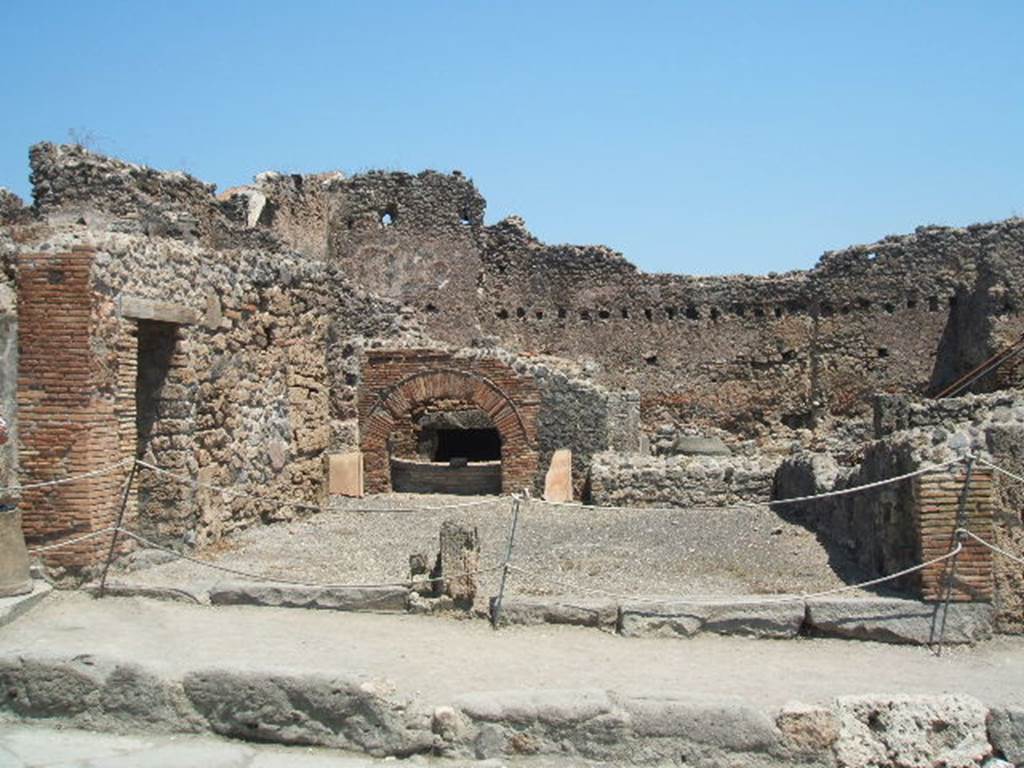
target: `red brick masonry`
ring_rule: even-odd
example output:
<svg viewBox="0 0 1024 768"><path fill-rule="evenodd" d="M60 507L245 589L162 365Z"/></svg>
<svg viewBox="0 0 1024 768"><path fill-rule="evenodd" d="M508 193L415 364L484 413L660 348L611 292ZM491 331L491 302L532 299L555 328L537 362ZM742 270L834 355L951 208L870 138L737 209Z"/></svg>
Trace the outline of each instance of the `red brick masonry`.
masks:
<svg viewBox="0 0 1024 768"><path fill-rule="evenodd" d="M915 482L915 525L919 540L921 561L927 561L950 551L956 529L961 493L964 486L965 474L962 470L956 473L940 472L919 476ZM993 564L991 551L970 538L963 543L964 548L957 558L952 600L960 601L991 601L993 597ZM993 477L991 471L975 469L972 473L970 488L965 509L965 527L987 541L993 541ZM950 561L944 561L922 571L920 583L924 600L941 600L945 598Z"/></svg>
<svg viewBox="0 0 1024 768"><path fill-rule="evenodd" d="M411 418L411 413L417 406L437 400L459 401L474 404L490 416L502 438L502 491L509 494L533 486L538 467L537 438L537 414L539 406L539 393L532 379L518 374L499 360L456 357L446 352L419 350L372 351L367 354L359 396L361 446L364 453L366 491L373 493L388 492L391 488L388 438L392 432Z"/></svg>
<svg viewBox="0 0 1024 768"><path fill-rule="evenodd" d="M97 318L91 276L94 251L77 247L69 253L37 253L21 257L18 264L19 326L18 418L20 478L23 485L49 481L94 470L126 458L121 452L113 395L103 387L99 359L92 347ZM56 542L111 526L115 518L126 469L69 484L24 491L21 502L26 540L30 547ZM110 540L104 536L47 553L45 559L52 565L76 568L100 562Z"/></svg>

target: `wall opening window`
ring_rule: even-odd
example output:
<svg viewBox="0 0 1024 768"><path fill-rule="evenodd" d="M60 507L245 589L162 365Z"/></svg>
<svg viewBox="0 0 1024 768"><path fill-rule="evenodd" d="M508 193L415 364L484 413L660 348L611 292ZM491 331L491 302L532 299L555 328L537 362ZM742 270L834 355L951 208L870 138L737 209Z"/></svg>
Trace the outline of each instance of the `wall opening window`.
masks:
<svg viewBox="0 0 1024 768"><path fill-rule="evenodd" d="M449 462L454 459L464 459L468 461L497 461L501 459L501 439L496 428L471 428L469 429L441 429L436 432L436 445L433 458L434 462Z"/></svg>

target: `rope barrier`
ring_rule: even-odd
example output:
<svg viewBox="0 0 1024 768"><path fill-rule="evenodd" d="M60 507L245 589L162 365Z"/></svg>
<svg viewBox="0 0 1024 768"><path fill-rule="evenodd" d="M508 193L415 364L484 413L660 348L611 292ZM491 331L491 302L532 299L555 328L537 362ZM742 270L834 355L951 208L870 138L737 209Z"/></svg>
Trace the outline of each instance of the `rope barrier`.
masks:
<svg viewBox="0 0 1024 768"><path fill-rule="evenodd" d="M209 562L163 546L119 524L53 544L34 547L29 553L34 555L73 545L102 536L122 534L146 546L169 554L202 567L255 581L313 588L362 589L395 587L402 588L454 578L502 571L505 576L512 570L532 580L540 580L569 589L641 604L664 603L734 605L746 603L749 599L724 600L652 597L614 592L598 588L580 587L553 576L519 567L506 558L503 563L461 573L403 581L353 584L311 582L257 573ZM226 494L266 501L275 501L285 506L321 511L327 507L300 502L282 502L275 498L202 482L144 461L127 459L105 467L66 478L17 487L21 490L66 484L108 473L134 462L141 467L190 485ZM955 557L963 550L963 540L958 540L955 547L945 554L895 573L855 584L813 593L757 598L761 602L778 603L815 599L874 586L895 580ZM861 485L818 494L761 503L740 503L734 507L767 507L805 502L866 491L895 483L971 460L968 456L924 467L908 473ZM364 509L343 511L391 513L398 512L439 511L500 503L507 497L492 498L406 510L382 510ZM1024 560L983 539L961 526L957 531L1004 557L1022 564ZM554 506L570 506L582 510L636 510L628 507L586 505L526 499L527 501ZM1024 478L987 460L978 458L979 463L1022 483ZM671 507L667 508L644 508L644 511L662 511L675 512L705 509L700 507Z"/></svg>
<svg viewBox="0 0 1024 768"><path fill-rule="evenodd" d="M1024 483L1024 477L1016 474L982 458L978 457L977 462L1017 481Z"/></svg>
<svg viewBox="0 0 1024 768"><path fill-rule="evenodd" d="M782 603L809 600L866 588L898 579L954 557L962 551L964 545L958 541L956 546L947 553L919 564L888 575L855 584L818 592L773 597L719 600L711 599L691 599L684 597L652 597L617 593L597 588L578 587L567 582L545 575L540 575L511 564L510 569L526 576L538 578L570 589L604 595L625 602L648 604L674 603L696 605L743 605L753 601L771 603Z"/></svg>
<svg viewBox="0 0 1024 768"><path fill-rule="evenodd" d="M1012 554L985 540L968 530L960 528L956 533L961 533L983 545L992 551L1020 564L1024 565L1024 558Z"/></svg>
<svg viewBox="0 0 1024 768"><path fill-rule="evenodd" d="M354 589L385 588L389 587L406 588L413 584L431 583L465 576L478 575L499 571L504 568L504 563L471 571L446 574L442 576L418 578L400 582L360 583L331 583L307 582L265 575L228 567L202 560L159 544L129 529L122 527L112 526L76 538L28 550L31 555L70 546L83 541L114 533L120 533L149 547L206 568L254 580L302 587L340 589L347 588Z"/></svg>
<svg viewBox="0 0 1024 768"><path fill-rule="evenodd" d="M570 506L581 510L634 511L641 509L646 512L708 511L712 510L773 507L813 501L856 493L896 483L968 461L970 457L959 457L939 464L929 465L904 474L865 484L811 495L759 502L742 502L721 506L663 507L633 507L602 505L586 505L574 502L555 502L538 499L530 500L541 504L555 506Z"/></svg>
<svg viewBox="0 0 1024 768"><path fill-rule="evenodd" d="M28 549L28 553L32 555L73 545L85 541L102 536L109 533L113 533L116 529L115 527L108 527L72 539L59 542L49 545L40 546Z"/></svg>
<svg viewBox="0 0 1024 768"><path fill-rule="evenodd" d="M82 480L107 474L119 468L130 465L135 460L131 459L125 459L113 464L91 471L49 481L14 486L0 487L0 493L10 493L56 486L73 483Z"/></svg>
<svg viewBox="0 0 1024 768"><path fill-rule="evenodd" d="M510 497L500 496L492 498L412 509L399 509L393 510L368 508L348 509L340 508L334 505L322 505L305 502L293 502L283 501L276 497L263 494L256 494L236 489L198 481L191 477L170 471L142 460L136 460L137 465L196 488L199 488L262 502L274 502L286 507L311 511L340 511L366 513L412 513L426 511L441 511L493 504Z"/></svg>
<svg viewBox="0 0 1024 768"><path fill-rule="evenodd" d="M254 580L302 587L340 589L347 588L355 589L384 588L390 587L407 588L412 583L428 583L450 579L462 576L474 575L501 570L501 565L484 568L473 571L401 582L359 583L316 583L258 574L208 562L162 546L130 530L121 528L119 532L150 547L207 568Z"/></svg>

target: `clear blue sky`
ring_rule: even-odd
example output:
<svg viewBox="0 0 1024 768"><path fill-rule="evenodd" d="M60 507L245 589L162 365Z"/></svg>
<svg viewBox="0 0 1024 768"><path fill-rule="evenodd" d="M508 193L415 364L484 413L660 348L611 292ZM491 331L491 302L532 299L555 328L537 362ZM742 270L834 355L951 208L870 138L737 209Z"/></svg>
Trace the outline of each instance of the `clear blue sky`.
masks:
<svg viewBox="0 0 1024 768"><path fill-rule="evenodd" d="M932 223L957 225L1024 214L1024 2L543 2L152 2L1 0L0 15L4 66L0 86L0 184L27 196L27 147L37 141L92 136L99 150L164 169L182 168L223 188L247 181L260 170L459 169L474 179L488 201L488 222L518 212L537 235L550 242L606 243L647 270L703 274L780 271L811 266L821 252Z"/></svg>

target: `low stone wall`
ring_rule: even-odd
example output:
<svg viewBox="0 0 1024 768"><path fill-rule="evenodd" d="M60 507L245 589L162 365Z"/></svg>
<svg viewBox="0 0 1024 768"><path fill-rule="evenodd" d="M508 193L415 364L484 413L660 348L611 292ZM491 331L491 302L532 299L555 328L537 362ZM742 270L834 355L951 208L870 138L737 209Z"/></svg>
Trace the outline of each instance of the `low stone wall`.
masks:
<svg viewBox="0 0 1024 768"><path fill-rule="evenodd" d="M945 549L954 526L950 519L958 505L957 490L963 487L965 460L971 454L1024 478L1024 397L1019 390L938 400L916 400L887 396L876 398L875 429L882 438L868 447L858 467L840 467L832 456L804 454L787 460L777 473L774 494L779 498L808 495L883 479L958 458L961 462L936 475L934 489L923 489L921 482L895 484L870 492L789 507L786 513L817 531L830 551L851 557L870 574L882 575L921 562ZM969 527L997 546L1018 557L1024 556L1024 483L977 462L972 487ZM999 632L1024 632L1024 574L1012 560L985 552L985 583L972 585L971 591L992 594ZM938 586L907 580L901 586L937 594ZM970 573L981 550L972 542L963 573ZM932 524L920 518L940 513L946 515L937 538ZM987 512L979 518L974 512L974 502L984 496Z"/></svg>
<svg viewBox="0 0 1024 768"><path fill-rule="evenodd" d="M753 458L742 456L658 456L630 455L606 452L594 457L590 474L590 497L593 504L615 506L726 506L740 502L766 502L770 498L773 479L779 461L768 457Z"/></svg>
<svg viewBox="0 0 1024 768"><path fill-rule="evenodd" d="M1024 415L1021 405L1021 392L1012 390L980 395L972 395L934 400L923 400L904 395L878 394L874 401L874 421L875 437L880 439L906 429L945 428L955 425L1019 422Z"/></svg>

